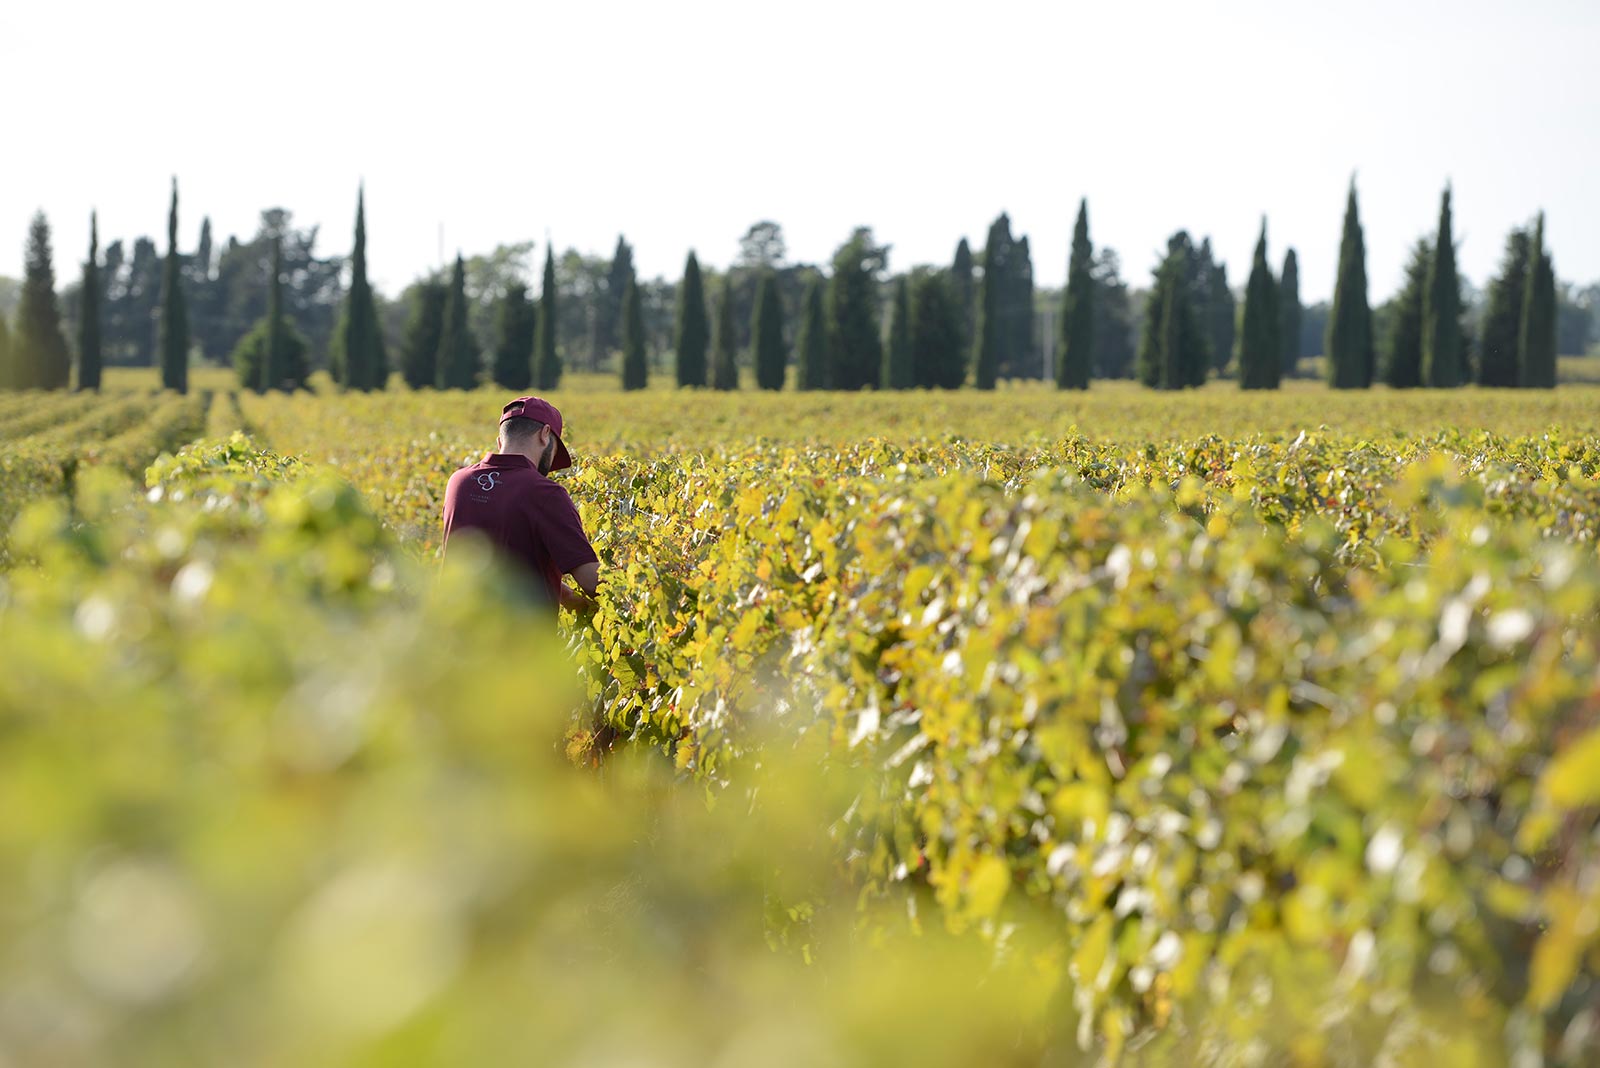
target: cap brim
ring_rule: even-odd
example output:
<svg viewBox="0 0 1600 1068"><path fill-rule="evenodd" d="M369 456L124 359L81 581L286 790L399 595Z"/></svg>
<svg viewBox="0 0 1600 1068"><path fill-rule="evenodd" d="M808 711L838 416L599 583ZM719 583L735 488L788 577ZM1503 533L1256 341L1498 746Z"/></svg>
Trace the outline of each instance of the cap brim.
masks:
<svg viewBox="0 0 1600 1068"><path fill-rule="evenodd" d="M569 452L559 436L556 436L556 449L551 471L566 469L572 467L572 462Z"/></svg>

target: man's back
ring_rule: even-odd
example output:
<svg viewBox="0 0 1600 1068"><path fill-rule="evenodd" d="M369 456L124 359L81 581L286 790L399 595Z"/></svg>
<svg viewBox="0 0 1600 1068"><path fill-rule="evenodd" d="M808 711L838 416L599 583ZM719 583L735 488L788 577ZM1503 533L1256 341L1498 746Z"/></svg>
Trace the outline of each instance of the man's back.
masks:
<svg viewBox="0 0 1600 1068"><path fill-rule="evenodd" d="M497 453L452 474L447 488L444 509L444 534L446 550L452 537L466 531L477 532L533 581L533 588L555 605L560 602L563 575L596 560L572 500L564 488L539 473L533 462L523 455Z"/></svg>

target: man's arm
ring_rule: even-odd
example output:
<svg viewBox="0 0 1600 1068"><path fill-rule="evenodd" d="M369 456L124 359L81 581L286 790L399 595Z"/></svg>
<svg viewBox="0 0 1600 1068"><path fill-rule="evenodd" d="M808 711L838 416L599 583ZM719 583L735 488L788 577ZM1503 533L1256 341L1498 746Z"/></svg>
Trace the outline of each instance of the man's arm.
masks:
<svg viewBox="0 0 1600 1068"><path fill-rule="evenodd" d="M594 598L596 594L598 575L598 563L590 562L580 566L569 573L576 583L589 598Z"/></svg>

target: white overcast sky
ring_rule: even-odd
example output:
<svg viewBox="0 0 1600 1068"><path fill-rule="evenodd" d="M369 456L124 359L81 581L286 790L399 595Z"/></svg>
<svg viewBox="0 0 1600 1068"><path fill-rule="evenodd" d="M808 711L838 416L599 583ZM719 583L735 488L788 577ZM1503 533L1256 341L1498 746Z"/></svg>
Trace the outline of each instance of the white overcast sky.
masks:
<svg viewBox="0 0 1600 1068"><path fill-rule="evenodd" d="M447 254L530 238L607 254L625 232L644 274L676 276L691 246L710 264L728 264L747 225L765 217L782 223L793 259L821 262L860 223L892 245L891 267L948 261L960 236L980 246L988 223L1002 209L1030 239L1039 283L1060 284L1078 198L1088 196L1093 241L1120 251L1127 279L1139 286L1173 229L1209 235L1241 285L1263 213L1274 261L1296 246L1305 300L1330 294L1347 180L1357 171L1375 301L1397 287L1410 243L1435 226L1440 188L1452 179L1463 271L1480 286L1497 263L1506 230L1544 207L1558 275L1585 283L1600 276L1600 0L1104 0L1080 2L809 0L805 3L436 0L428 3L0 0L0 76L5 118L0 173L0 274L19 276L28 217L42 207L54 227L58 280L77 277L91 206L99 209L102 240L164 234L169 175L181 181L180 244L191 249L206 213L218 239L252 233L262 207L286 206L299 224L321 223L323 252L348 252L357 182L366 179L371 272L389 294L438 261L441 229Z"/></svg>

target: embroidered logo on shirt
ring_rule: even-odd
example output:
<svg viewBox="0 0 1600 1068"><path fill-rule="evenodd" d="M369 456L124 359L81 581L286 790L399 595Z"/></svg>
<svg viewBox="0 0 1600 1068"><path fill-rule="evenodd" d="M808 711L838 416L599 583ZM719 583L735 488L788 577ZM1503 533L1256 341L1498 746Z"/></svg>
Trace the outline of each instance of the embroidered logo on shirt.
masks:
<svg viewBox="0 0 1600 1068"><path fill-rule="evenodd" d="M486 491L492 491L497 485L499 478L498 472L491 471L478 475L476 479L480 487Z"/></svg>

